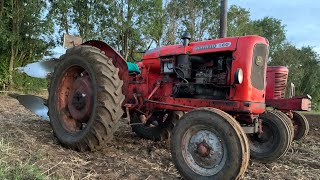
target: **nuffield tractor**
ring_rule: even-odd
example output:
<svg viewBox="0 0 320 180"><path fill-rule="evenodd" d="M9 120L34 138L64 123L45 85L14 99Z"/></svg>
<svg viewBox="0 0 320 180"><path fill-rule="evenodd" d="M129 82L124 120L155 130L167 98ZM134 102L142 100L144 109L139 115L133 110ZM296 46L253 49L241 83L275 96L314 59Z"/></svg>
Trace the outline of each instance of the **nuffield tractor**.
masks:
<svg viewBox="0 0 320 180"><path fill-rule="evenodd" d="M133 131L144 138L156 140L169 139L170 147L173 162L181 175L186 179L239 179L246 170L250 157L264 163L274 161L282 157L287 151L293 139L301 139L307 132L307 123L302 115L291 110L309 110L310 99L302 97L296 97L285 99L282 93L286 85L287 70L285 77L279 80L276 71L283 70L279 67L267 75L268 43L266 38L258 36L224 37L217 39L194 42L190 42L191 36L185 32L182 37L182 44L159 47L145 51L140 62L136 64L129 63L116 51L104 42L94 40L82 43L69 49L58 59L52 62L41 62L34 65L49 73L50 80L48 90L49 96L44 109L48 108L48 116L55 135L63 146L81 151L90 150L94 151L103 148L104 143L112 139L114 132L118 129L121 118L126 118L131 126ZM18 96L17 99L33 111L38 108L34 102L43 102L41 98L34 98L33 102L31 96ZM267 104L274 109L266 109ZM293 106L285 105L286 101ZM294 107L292 102L296 103Z"/></svg>

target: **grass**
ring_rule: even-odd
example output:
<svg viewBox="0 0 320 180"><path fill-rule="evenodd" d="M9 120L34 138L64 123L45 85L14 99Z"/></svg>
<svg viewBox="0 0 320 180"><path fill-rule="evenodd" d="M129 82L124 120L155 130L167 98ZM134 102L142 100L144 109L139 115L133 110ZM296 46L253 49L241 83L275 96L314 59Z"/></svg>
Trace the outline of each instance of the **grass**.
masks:
<svg viewBox="0 0 320 180"><path fill-rule="evenodd" d="M18 151L13 147L12 147L2 139L0 141L0 155L1 153L0 162L0 179L3 180L28 180L30 179L35 180L39 180L46 179L46 177L39 168L37 168L34 164L30 164L30 162L28 161L23 163L19 160L19 156Z"/></svg>
<svg viewBox="0 0 320 180"><path fill-rule="evenodd" d="M320 112L318 111L313 111L307 112L309 111L304 111L301 113L309 115L320 115Z"/></svg>
<svg viewBox="0 0 320 180"><path fill-rule="evenodd" d="M31 179L36 180L41 180L46 178L38 168L31 165L23 165L25 166L18 165L14 165L5 163L1 163L0 166L0 179L6 180L27 180Z"/></svg>

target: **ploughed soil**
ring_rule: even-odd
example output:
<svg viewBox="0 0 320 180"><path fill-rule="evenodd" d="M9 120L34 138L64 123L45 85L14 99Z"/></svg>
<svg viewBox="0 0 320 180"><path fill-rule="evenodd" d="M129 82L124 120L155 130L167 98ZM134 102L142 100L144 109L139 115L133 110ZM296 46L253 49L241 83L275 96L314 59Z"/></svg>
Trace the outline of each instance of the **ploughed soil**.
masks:
<svg viewBox="0 0 320 180"><path fill-rule="evenodd" d="M119 130L115 133L114 138L110 143L106 144L102 151L94 152L87 152L81 153L62 147L54 136L51 128L49 122L41 120L38 116L34 115L19 104L17 100L7 96L0 96L0 143L7 143L11 148L1 152L0 157L0 161L8 163L14 163L22 165L31 165L40 169L43 175L50 179L181 179L171 160L170 152L167 146L166 142L157 142L141 139L131 132L130 126L128 126L124 120ZM310 123L310 133L304 140L293 142L292 146L284 157L277 161L269 164L263 164L250 160L250 164L243 179L320 179L320 115L307 114L307 117Z"/></svg>

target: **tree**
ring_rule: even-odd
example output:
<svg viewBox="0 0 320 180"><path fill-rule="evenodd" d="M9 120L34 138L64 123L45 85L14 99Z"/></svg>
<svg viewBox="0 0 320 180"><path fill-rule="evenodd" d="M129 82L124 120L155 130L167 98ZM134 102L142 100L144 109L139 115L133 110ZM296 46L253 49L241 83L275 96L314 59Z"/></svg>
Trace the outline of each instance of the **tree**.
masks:
<svg viewBox="0 0 320 180"><path fill-rule="evenodd" d="M44 14L44 10L46 7L46 2L38 0L39 1L25 0L11 0L7 1L1 2L1 14L0 18L1 22L0 29L1 39L5 41L1 43L1 47L0 49L2 65L1 69L4 69L4 66L7 66L8 72L3 71L1 74L7 74L8 79L4 79L3 82L13 86L13 75L14 67L23 65L32 61L35 59L40 58L47 53L48 48L53 45L48 37L52 29L50 21Z"/></svg>
<svg viewBox="0 0 320 180"><path fill-rule="evenodd" d="M285 25L282 24L281 20L275 18L269 17L265 17L265 18L258 20L253 21L254 28L256 28L255 32L262 36L267 38L269 42L270 46L269 47L269 53L271 57L273 56L274 52L278 49L285 43L286 37L285 33L286 33L285 29Z"/></svg>
<svg viewBox="0 0 320 180"><path fill-rule="evenodd" d="M310 47L303 47L299 49L292 45L287 43L281 46L275 51L272 59L269 65L279 65L288 67L289 73L288 82L294 82L296 89L296 95L304 95L309 94L313 97L312 103L320 105L320 94L319 90L320 86L320 58L318 54Z"/></svg>
<svg viewBox="0 0 320 180"><path fill-rule="evenodd" d="M193 41L198 41L210 38L216 35L216 28L219 23L219 0L203 0L199 1L189 0L172 0L168 1L165 7L167 11L166 33L166 37L164 37L164 44L174 44L179 40L179 36L185 31L189 32L191 36Z"/></svg>
<svg viewBox="0 0 320 180"><path fill-rule="evenodd" d="M234 37L233 36L253 35L262 35L263 33L259 27L250 19L250 12L247 10L243 8L233 5L232 5L228 11L228 20L229 18L228 25L228 36Z"/></svg>

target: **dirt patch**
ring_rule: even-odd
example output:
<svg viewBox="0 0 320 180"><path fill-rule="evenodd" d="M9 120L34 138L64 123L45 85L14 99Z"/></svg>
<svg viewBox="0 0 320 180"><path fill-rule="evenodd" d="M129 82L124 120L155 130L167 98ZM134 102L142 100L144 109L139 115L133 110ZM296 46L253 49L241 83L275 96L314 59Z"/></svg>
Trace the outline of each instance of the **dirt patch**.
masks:
<svg viewBox="0 0 320 180"><path fill-rule="evenodd" d="M111 143L107 144L103 150L96 152L90 152L80 153L61 147L57 140L53 135L49 122L42 121L19 104L16 100L6 96L0 96L0 138L9 143L11 147L13 147L18 151L12 157L15 161L35 165L41 169L48 179L55 177L59 179L182 179L171 161L170 153L165 142L154 142L141 139L131 132L130 127L124 122L115 135ZM245 175L245 179L319 179L320 175L320 120L318 116L309 117L311 124L311 131L309 136L305 140L298 142L294 142L288 153L281 159L275 162L266 165L251 161L247 171Z"/></svg>

